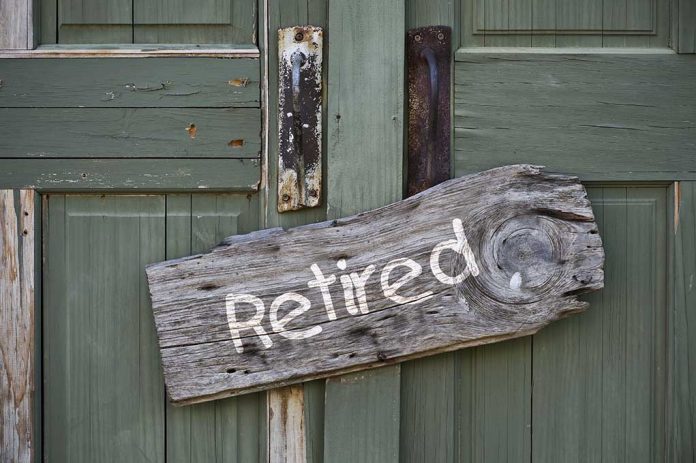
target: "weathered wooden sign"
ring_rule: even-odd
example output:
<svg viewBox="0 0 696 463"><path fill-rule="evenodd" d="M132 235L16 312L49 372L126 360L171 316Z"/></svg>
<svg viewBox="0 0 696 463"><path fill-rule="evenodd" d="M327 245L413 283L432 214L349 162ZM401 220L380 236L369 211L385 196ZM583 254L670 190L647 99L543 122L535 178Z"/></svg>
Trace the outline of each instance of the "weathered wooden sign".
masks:
<svg viewBox="0 0 696 463"><path fill-rule="evenodd" d="M209 253L150 265L147 271L166 384L172 402L181 404L199 402L376 366L450 350L531 334L550 322L588 307L576 295L603 287L603 250L586 192L576 178L545 173L535 166L515 165L451 180L397 203L355 216L287 230L273 229L228 238Z"/></svg>

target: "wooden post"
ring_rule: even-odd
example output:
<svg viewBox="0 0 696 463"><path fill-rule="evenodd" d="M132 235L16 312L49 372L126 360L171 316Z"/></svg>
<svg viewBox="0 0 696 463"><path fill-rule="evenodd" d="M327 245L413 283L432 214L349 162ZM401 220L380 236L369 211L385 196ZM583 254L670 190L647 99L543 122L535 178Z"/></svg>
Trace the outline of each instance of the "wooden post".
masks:
<svg viewBox="0 0 696 463"><path fill-rule="evenodd" d="M34 292L35 270L34 190L0 190L0 382L0 461L10 461L18 463L32 463L34 450L33 427L34 370L34 317L35 301Z"/></svg>

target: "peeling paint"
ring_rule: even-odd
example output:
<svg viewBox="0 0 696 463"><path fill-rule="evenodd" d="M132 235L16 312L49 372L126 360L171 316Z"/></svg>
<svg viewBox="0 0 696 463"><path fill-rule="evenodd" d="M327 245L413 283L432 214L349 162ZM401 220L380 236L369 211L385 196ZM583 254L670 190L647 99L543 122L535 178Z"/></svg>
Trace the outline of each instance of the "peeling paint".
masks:
<svg viewBox="0 0 696 463"><path fill-rule="evenodd" d="M192 123L184 130L186 130L189 135L189 137L192 139L196 139L197 129L196 124Z"/></svg>
<svg viewBox="0 0 696 463"><path fill-rule="evenodd" d="M164 90L168 90L173 83L170 81L166 81L164 82L160 82L159 85L152 86L148 85L143 86L139 86L134 83L128 83L124 85L124 89L125 88L130 91L147 92L159 91Z"/></svg>
<svg viewBox="0 0 696 463"><path fill-rule="evenodd" d="M278 138L279 144L277 210L282 212L318 206L320 204L322 176L321 166L322 112L322 60L323 32L321 28L310 26L297 26L278 30L279 62L279 111Z"/></svg>
<svg viewBox="0 0 696 463"><path fill-rule="evenodd" d="M239 87L246 87L249 81L249 79L245 77L244 78L240 78L234 79L229 80L228 83L230 86Z"/></svg>
<svg viewBox="0 0 696 463"><path fill-rule="evenodd" d="M243 147L245 142L244 141L243 139L233 139L228 142L227 145L232 148L239 148Z"/></svg>

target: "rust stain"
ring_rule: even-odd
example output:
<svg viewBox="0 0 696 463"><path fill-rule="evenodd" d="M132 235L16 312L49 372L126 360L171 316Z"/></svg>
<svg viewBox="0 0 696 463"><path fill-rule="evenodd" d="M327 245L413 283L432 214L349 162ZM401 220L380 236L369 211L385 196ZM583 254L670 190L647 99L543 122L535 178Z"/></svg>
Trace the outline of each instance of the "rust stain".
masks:
<svg viewBox="0 0 696 463"><path fill-rule="evenodd" d="M197 132L197 128L195 124L194 123L190 123L188 127L185 129L191 139L195 139L196 137Z"/></svg>
<svg viewBox="0 0 696 463"><path fill-rule="evenodd" d="M228 81L229 86L240 87L246 87L250 79L246 78L238 78L236 79L232 79Z"/></svg>
<svg viewBox="0 0 696 463"><path fill-rule="evenodd" d="M228 142L227 145L232 148L239 148L243 147L244 143L244 140L242 139L233 139Z"/></svg>

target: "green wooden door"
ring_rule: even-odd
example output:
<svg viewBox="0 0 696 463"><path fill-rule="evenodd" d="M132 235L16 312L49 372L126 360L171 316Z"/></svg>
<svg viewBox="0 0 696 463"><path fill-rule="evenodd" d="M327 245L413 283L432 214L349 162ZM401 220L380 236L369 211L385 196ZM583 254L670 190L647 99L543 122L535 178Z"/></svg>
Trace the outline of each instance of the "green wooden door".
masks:
<svg viewBox="0 0 696 463"><path fill-rule="evenodd" d="M40 5L40 47L27 57L0 59L0 188L36 188L42 196L43 230L42 306L40 313L37 414L34 446L36 462L235 462L265 460L265 394L257 394L177 409L167 403L144 269L146 264L205 251L227 236L256 230L262 225L259 186L261 182L261 65L258 30L259 6L255 0L230 0L189 3L169 0L103 1L41 0Z"/></svg>
<svg viewBox="0 0 696 463"><path fill-rule="evenodd" d="M696 445L696 332L693 276L696 272L696 115L696 58L668 53L677 38L687 50L689 6L663 0L594 1L398 0L230 0L191 3L174 0L40 0L41 48L31 57L0 59L0 189L36 189L41 196L43 257L42 306L38 316L37 462L263 462L282 435L269 431L267 423L273 396L262 393L181 408L171 407L166 400L143 269L147 263L205 251L226 236L274 226L290 226L343 216L397 200L403 195L404 39L407 28L436 24L453 26L453 175L459 176L504 164L531 163L579 176L587 185L607 253L605 290L590 296L591 310L555 323L534 336L300 385L307 462L692 462ZM307 23L324 27L324 198L320 208L284 214L275 213L277 146L277 28Z"/></svg>
<svg viewBox="0 0 696 463"><path fill-rule="evenodd" d="M591 304L589 311L554 323L534 336L403 364L401 379L400 461L531 462L633 462L692 461L694 444L692 403L696 394L688 359L694 353L693 326L687 322L693 311L684 266L691 268L696 256L688 254L694 235L691 198L680 192L694 179L690 172L696 134L690 121L694 121L694 81L686 77L696 71L695 57L669 54L668 7L667 2L503 2L473 0L458 2L438 2L438 8L425 8L426 2L412 2L407 18L414 27L436 21L452 26L459 41L454 52L454 174L459 176L504 164L531 163L581 177L588 189L606 252L605 289L587 297ZM674 247L687 237L685 247Z"/></svg>
<svg viewBox="0 0 696 463"><path fill-rule="evenodd" d="M258 228L258 200L256 196L226 194L93 195L48 194L45 198L46 217L44 235L46 252L44 271L44 458L50 461L89 462L162 461L177 462L232 461L258 461L262 459L264 437L262 424L265 412L261 395L255 394L183 408L173 408L166 400L144 268L149 263L205 251L230 235L252 231Z"/></svg>

